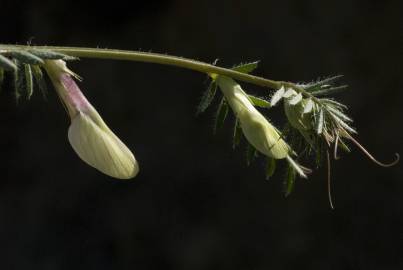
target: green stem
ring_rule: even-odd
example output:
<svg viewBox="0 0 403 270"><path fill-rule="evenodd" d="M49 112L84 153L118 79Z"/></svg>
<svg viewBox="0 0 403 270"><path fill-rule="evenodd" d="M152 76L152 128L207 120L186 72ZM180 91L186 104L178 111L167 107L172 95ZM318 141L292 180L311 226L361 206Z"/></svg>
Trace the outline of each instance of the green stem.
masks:
<svg viewBox="0 0 403 270"><path fill-rule="evenodd" d="M180 67L208 74L215 74L227 76L237 80L261 86L277 89L286 84L290 84L286 82L275 81L239 72L229 69L198 61L185 58L161 54L135 51L120 50L93 48L67 47L51 46L35 46L13 45L0 45L0 50L19 49L23 49L50 50L81 58L97 58L119 60L123 60L153 63Z"/></svg>

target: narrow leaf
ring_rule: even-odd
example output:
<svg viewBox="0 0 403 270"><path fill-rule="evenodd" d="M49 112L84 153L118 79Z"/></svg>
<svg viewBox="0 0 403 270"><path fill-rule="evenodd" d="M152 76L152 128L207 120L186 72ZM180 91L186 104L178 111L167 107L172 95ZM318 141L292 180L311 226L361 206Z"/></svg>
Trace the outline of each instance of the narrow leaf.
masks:
<svg viewBox="0 0 403 270"><path fill-rule="evenodd" d="M320 107L318 110L316 120L316 130L317 134L322 134L323 130L324 122L324 113L323 108Z"/></svg>
<svg viewBox="0 0 403 270"><path fill-rule="evenodd" d="M331 114L335 115L340 118L344 121L351 122L353 122L353 120L341 111L330 105L325 105L325 107Z"/></svg>
<svg viewBox="0 0 403 270"><path fill-rule="evenodd" d="M42 59L32 54L27 51L20 50L17 50L13 51L7 52L7 54L23 63L31 64L36 65L43 64L44 62Z"/></svg>
<svg viewBox="0 0 403 270"><path fill-rule="evenodd" d="M246 64L241 64L230 69L232 69L232 70L244 73L250 73L257 68L259 61L254 61L256 62L244 63Z"/></svg>
<svg viewBox="0 0 403 270"><path fill-rule="evenodd" d="M78 58L61 53L52 51L50 50L46 50L30 49L29 52L34 55L44 60L56 60L60 59L68 61L71 60L77 60Z"/></svg>
<svg viewBox="0 0 403 270"><path fill-rule="evenodd" d="M285 196L287 197L290 195L294 188L296 176L296 172L292 166L290 164L287 168L285 179L285 183L284 181L285 187Z"/></svg>
<svg viewBox="0 0 403 270"><path fill-rule="evenodd" d="M357 131L349 125L333 114L332 116L336 118L337 123L346 130L351 133L355 133L356 135Z"/></svg>
<svg viewBox="0 0 403 270"><path fill-rule="evenodd" d="M331 83L343 77L343 75L337 75L321 80L320 80L316 82L309 83L309 84L304 86L305 90L306 90L310 92L318 90L323 86Z"/></svg>
<svg viewBox="0 0 403 270"><path fill-rule="evenodd" d="M349 148L345 142L340 138L339 137L339 142L340 148L346 152L351 152L350 148Z"/></svg>
<svg viewBox="0 0 403 270"><path fill-rule="evenodd" d="M26 91L27 99L29 100L31 97L33 93L33 78L31 66L27 64L24 64L25 81L26 85Z"/></svg>
<svg viewBox="0 0 403 270"><path fill-rule="evenodd" d="M47 95L47 86L41 69L40 66L34 65L32 65L31 68L33 76L35 79L35 81L42 94L43 98L46 99Z"/></svg>
<svg viewBox="0 0 403 270"><path fill-rule="evenodd" d="M246 154L247 162L248 167L253 161L257 155L257 151L252 145L248 143L247 146L247 152Z"/></svg>
<svg viewBox="0 0 403 270"><path fill-rule="evenodd" d="M314 102L313 103L312 99L309 98L306 103L304 107L304 109L303 113L306 114L311 112L313 108Z"/></svg>
<svg viewBox="0 0 403 270"><path fill-rule="evenodd" d="M324 96L334 94L340 92L345 89L348 88L348 85L340 85L342 86L338 86L326 88L319 90L310 92L315 96Z"/></svg>
<svg viewBox="0 0 403 270"><path fill-rule="evenodd" d="M280 101L283 96L285 92L285 89L283 85L282 87L275 92L272 97L270 102L271 106L275 106L275 104L279 101Z"/></svg>
<svg viewBox="0 0 403 270"><path fill-rule="evenodd" d="M0 54L0 68L2 68L8 71L14 71L18 68L17 67L13 61L6 57Z"/></svg>
<svg viewBox="0 0 403 270"><path fill-rule="evenodd" d="M197 109L197 114L199 114L203 112L208 108L215 96L217 88L217 84L213 81L212 81L207 89L203 94L200 102Z"/></svg>
<svg viewBox="0 0 403 270"><path fill-rule="evenodd" d="M242 134L242 130L240 126L240 124L238 118L236 118L234 126L233 143L233 149L235 149L239 144L241 140Z"/></svg>
<svg viewBox="0 0 403 270"><path fill-rule="evenodd" d="M253 105L259 107L265 108L269 108L271 106L269 102L263 99L252 95L248 95L249 98Z"/></svg>
<svg viewBox="0 0 403 270"><path fill-rule="evenodd" d="M302 101L302 95L303 94L299 93L297 95L292 98L289 102L290 105L295 105Z"/></svg>
<svg viewBox="0 0 403 270"><path fill-rule="evenodd" d="M328 99L322 98L320 100L324 103L329 103L333 105L338 108L348 109L347 108L347 106L343 104L332 99Z"/></svg>
<svg viewBox="0 0 403 270"><path fill-rule="evenodd" d="M20 96L21 98L21 93L23 92L24 82L24 78L21 73L21 65L23 65L15 60L15 65L16 63L17 68L14 72L14 92L17 104L18 104L19 100Z"/></svg>
<svg viewBox="0 0 403 270"><path fill-rule="evenodd" d="M276 169L276 160L273 158L267 157L266 162L266 180L270 179L273 176Z"/></svg>
<svg viewBox="0 0 403 270"><path fill-rule="evenodd" d="M214 134L216 133L218 129L222 127L227 116L229 109L228 105L224 97L222 97L221 101L217 110L214 127Z"/></svg>

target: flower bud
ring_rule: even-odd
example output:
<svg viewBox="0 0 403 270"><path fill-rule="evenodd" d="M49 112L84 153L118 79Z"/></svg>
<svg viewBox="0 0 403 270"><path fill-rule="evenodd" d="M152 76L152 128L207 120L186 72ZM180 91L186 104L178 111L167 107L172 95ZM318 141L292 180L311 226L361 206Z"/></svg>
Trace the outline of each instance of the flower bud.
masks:
<svg viewBox="0 0 403 270"><path fill-rule="evenodd" d="M237 118L238 118L244 135L250 144L260 152L269 157L277 159L282 159L287 157L291 151L289 146L287 144L281 137L277 129L254 107L246 93L242 89L233 79L223 76L217 76L216 81Z"/></svg>
<svg viewBox="0 0 403 270"><path fill-rule="evenodd" d="M294 93L288 97L284 98L284 110L289 123L292 127L298 130L309 143L312 143L312 140L310 136L310 132L312 129L312 121L311 123L312 111L306 112L305 109L306 106L310 99L303 99L296 104L292 104L292 99L298 94L293 90L287 90L289 91L293 91Z"/></svg>
<svg viewBox="0 0 403 270"><path fill-rule="evenodd" d="M71 119L71 124L68 131L68 138L71 145L80 158L85 162L105 174L115 178L124 179L129 179L135 177L139 170L138 164L133 154L109 128L95 109L87 100L71 76L77 76L66 67L65 61L59 60L49 60L45 62L44 67L48 74L58 94L66 108Z"/></svg>

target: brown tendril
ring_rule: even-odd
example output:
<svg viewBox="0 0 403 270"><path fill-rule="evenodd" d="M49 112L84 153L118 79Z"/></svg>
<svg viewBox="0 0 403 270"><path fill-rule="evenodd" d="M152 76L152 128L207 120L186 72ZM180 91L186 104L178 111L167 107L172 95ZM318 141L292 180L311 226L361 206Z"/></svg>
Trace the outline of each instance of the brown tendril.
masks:
<svg viewBox="0 0 403 270"><path fill-rule="evenodd" d="M389 163L383 163L379 161L374 157L356 140L350 135L348 134L347 138L351 140L368 158L376 164L382 167L390 167L395 165L399 162L400 158L400 155L397 153L395 153L396 159L393 161Z"/></svg>
<svg viewBox="0 0 403 270"><path fill-rule="evenodd" d="M334 210L334 206L332 198L331 187L331 164L330 157L328 149L326 152L327 158L327 181L328 197L329 203L332 210Z"/></svg>
<svg viewBox="0 0 403 270"><path fill-rule="evenodd" d="M339 136L337 133L335 140L334 151L333 155L334 153L334 159L337 160L339 159L339 157L337 153L338 149Z"/></svg>

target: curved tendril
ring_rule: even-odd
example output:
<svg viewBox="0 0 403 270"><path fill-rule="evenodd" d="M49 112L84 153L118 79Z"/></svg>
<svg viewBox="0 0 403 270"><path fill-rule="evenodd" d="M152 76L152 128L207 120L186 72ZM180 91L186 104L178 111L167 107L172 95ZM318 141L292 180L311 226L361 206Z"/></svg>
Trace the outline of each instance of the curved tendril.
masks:
<svg viewBox="0 0 403 270"><path fill-rule="evenodd" d="M334 151L333 155L334 153L334 159L337 160L339 159L338 152L337 154L338 148L339 136L337 133L335 140Z"/></svg>
<svg viewBox="0 0 403 270"><path fill-rule="evenodd" d="M326 151L327 159L327 181L328 197L329 203L332 210L334 210L334 206L332 197L331 188L331 163L330 158L329 151Z"/></svg>
<svg viewBox="0 0 403 270"><path fill-rule="evenodd" d="M382 167L390 167L395 165L399 162L400 158L400 155L397 153L395 153L396 159L393 161L389 163L383 163L379 161L374 157L356 140L350 135L349 134L347 138L351 140L369 159L378 165Z"/></svg>

